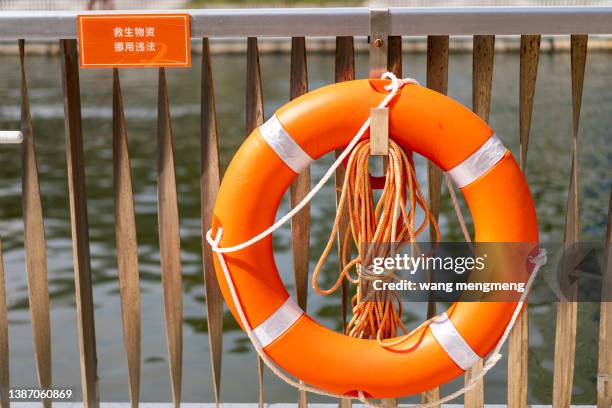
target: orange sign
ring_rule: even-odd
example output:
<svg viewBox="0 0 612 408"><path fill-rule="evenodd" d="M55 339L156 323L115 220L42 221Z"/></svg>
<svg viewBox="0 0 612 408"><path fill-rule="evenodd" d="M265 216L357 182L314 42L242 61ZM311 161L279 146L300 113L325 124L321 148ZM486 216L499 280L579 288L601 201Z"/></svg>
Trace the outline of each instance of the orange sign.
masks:
<svg viewBox="0 0 612 408"><path fill-rule="evenodd" d="M189 14L112 14L78 15L78 31L80 63L81 68L138 67L191 67Z"/></svg>

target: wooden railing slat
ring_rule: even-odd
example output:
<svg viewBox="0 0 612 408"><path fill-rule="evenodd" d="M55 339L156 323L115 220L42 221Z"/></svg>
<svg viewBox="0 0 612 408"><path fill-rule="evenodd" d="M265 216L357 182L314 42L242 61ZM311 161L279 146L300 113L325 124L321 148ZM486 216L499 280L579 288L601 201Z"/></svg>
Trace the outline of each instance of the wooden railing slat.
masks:
<svg viewBox="0 0 612 408"><path fill-rule="evenodd" d="M261 79L259 57L257 37L248 37L247 43L246 102L246 130L248 134L263 123L264 114L263 109L263 91ZM263 361L258 356L257 360L259 390L258 401L260 408L264 408Z"/></svg>
<svg viewBox="0 0 612 408"><path fill-rule="evenodd" d="M351 81L355 79L354 44L353 37L346 36L336 37L335 70L335 82ZM348 206L347 202L343 217L339 223L337 238L339 266L340 270L346 265L347 260L342 258L342 248L347 231L349 227ZM346 329L348 311L350 307L350 303L349 288L347 280L343 280L341 288L341 300L342 320L343 330ZM340 166L336 171L335 176L336 200L336 206L340 198L342 186L344 181L345 170L344 166ZM341 154L342 149L336 149L335 154L336 158ZM340 401L345 401L350 404L351 399L344 399Z"/></svg>
<svg viewBox="0 0 612 408"><path fill-rule="evenodd" d="M472 95L473 111L486 122L489 122L489 117L491 102L492 87L494 60L495 35L476 35L473 39L473 91Z"/></svg>
<svg viewBox="0 0 612 408"><path fill-rule="evenodd" d="M113 69L113 165L116 249L120 291L124 343L128 372L128 381L131 405L135 408L138 404L140 394L141 350L141 310L138 253L131 171L128 147L128 136L125 122L123 101L118 69Z"/></svg>
<svg viewBox="0 0 612 408"><path fill-rule="evenodd" d="M570 301L560 301L557 306L553 386L553 408L565 408L570 407L572 396L575 356L578 307L576 300L578 285L578 279L570 280L567 272L561 275L560 280L561 291L569 297ZM573 111L572 160L568 197L567 201L564 245L565 249L578 242L580 235L579 210L578 150L578 135L580 111L586 59L588 37L584 35L572 35L571 40L572 103Z"/></svg>
<svg viewBox="0 0 612 408"><path fill-rule="evenodd" d="M491 35L485 36L474 36L473 41L473 60L472 99L473 111L485 121L488 121L490 111L494 58L494 49L495 37ZM476 387L466 392L464 402L466 407L484 407L484 380L482 379L477 382ZM465 380L466 383L470 382L475 374L481 371L483 367L483 360L480 360L466 371ZM451 194L457 215L461 213L457 203L456 194L447 176L447 185ZM459 218L466 241L471 242L464 219L460 216Z"/></svg>
<svg viewBox="0 0 612 408"><path fill-rule="evenodd" d="M203 37L202 52L201 127L201 200L202 233L204 280L205 284L208 331L215 399L217 407L220 403L223 324L223 300L214 269L213 252L204 238L212 223L212 215L220 183L220 181L216 113L214 88L212 72L209 39Z"/></svg>
<svg viewBox="0 0 612 408"><path fill-rule="evenodd" d="M336 38L335 67L335 82L341 82L355 79L354 44L353 37L345 36ZM348 210L345 208L342 219L340 220L337 234L338 256L338 265L340 270L345 266L348 260L342 258L342 249L349 226ZM343 280L341 288L341 297L342 323L343 331L346 329L347 317L350 306L349 286L347 280ZM339 166L335 173L336 205L338 204L340 197L345 175L345 170L344 166ZM339 408L350 408L352 405L352 400L348 398L343 398L339 400ZM341 154L342 149L336 149L335 154L336 158ZM348 202L344 205L348 208Z"/></svg>
<svg viewBox="0 0 612 408"><path fill-rule="evenodd" d="M426 79L427 87L443 94L447 94L448 80L448 68L449 36L429 36L427 40L427 66ZM430 210L433 216L437 219L439 215L441 187L442 171L433 162L428 162L428 193ZM430 239L435 239L434 231L430 229ZM435 313L435 309L431 310L431 306L429 311Z"/></svg>
<svg viewBox="0 0 612 408"><path fill-rule="evenodd" d="M521 39L519 99L520 159L521 169L525 172L535 92L541 39L540 35L523 35ZM508 375L515 380L507 382L508 390L508 408L526 408L528 404L528 359L529 337L529 323L528 308L526 307L517 321L509 337Z"/></svg>
<svg viewBox="0 0 612 408"><path fill-rule="evenodd" d="M389 36L387 40L388 41L387 48L387 71L394 73L398 77L402 77L402 36ZM396 398L388 398L381 400L382 405L387 408L395 408L398 406L398 402ZM388 156L382 156L382 169L384 173L388 166ZM375 123L373 118L371 115L371 123ZM371 146L375 146L373 142Z"/></svg>
<svg viewBox="0 0 612 408"><path fill-rule="evenodd" d="M310 245L310 205L308 204L291 219L292 248L296 295L299 306L305 311L307 310L308 278ZM308 92L308 84L305 39L304 37L293 37L291 47L290 82L290 99L292 100ZM309 193L311 181L310 167L307 167L298 174L291 184L290 191L292 209ZM305 408L308 403L306 391L299 391L298 408Z"/></svg>
<svg viewBox="0 0 612 408"><path fill-rule="evenodd" d="M612 193L611 191L609 201L607 232L606 236L607 250L605 254L604 264L600 319L598 362L597 393L597 408L607 408L612 406Z"/></svg>
<svg viewBox="0 0 612 408"><path fill-rule="evenodd" d="M447 65L448 67L448 50L445 49L446 38L429 37L428 40L427 67L426 76L427 86L440 92L446 93L448 78ZM432 163L428 161L427 177L428 179L428 199L429 209L432 217L437 221L439 217L440 205L442 171ZM422 402L428 402L439 398L439 386L424 393L422 397ZM436 315L436 304L435 299L430 298L427 305L427 317L430 318ZM430 241L435 241L436 237L435 230L431 221L429 225L430 228L429 233ZM434 280L433 271L426 271L426 278L429 282ZM435 52L440 52L440 55L434 55Z"/></svg>
<svg viewBox="0 0 612 408"><path fill-rule="evenodd" d="M427 87L443 94L447 94L448 84L448 71L449 49L449 36L428 36L427 41L427 71L426 76Z"/></svg>
<svg viewBox="0 0 612 408"><path fill-rule="evenodd" d="M579 130L580 117L586 62L588 39L587 35L575 34L571 36L571 64L572 86L573 139L576 144ZM577 155L576 145L574 145L574 155ZM576 184L576 191L577 189L577 182Z"/></svg>
<svg viewBox="0 0 612 408"><path fill-rule="evenodd" d="M9 374L9 362L8 323L8 316L6 292L5 287L4 268L2 242L0 239L0 408L10 408L10 403L8 391L10 385Z"/></svg>
<svg viewBox="0 0 612 408"><path fill-rule="evenodd" d="M174 154L173 149L173 138L166 76L164 68L159 68L158 97L158 210L159 240L161 260L161 272L164 297L164 303L166 326L166 332L173 401L175 407L180 406L182 379L182 351L183 347L182 320L183 307L182 292L179 219L177 197Z"/></svg>
<svg viewBox="0 0 612 408"><path fill-rule="evenodd" d="M76 294L78 333L79 339L83 400L85 408L97 408L99 404L95 329L89 244L88 221L86 198L80 94L77 47L76 39L60 40L66 140L68 185L70 209Z"/></svg>
<svg viewBox="0 0 612 408"><path fill-rule="evenodd" d="M295 287L298 303L302 309L306 310L307 305L310 226L310 205L307 205L291 219L293 259L295 279ZM292 100L308 92L308 86L305 41L304 37L293 37L292 42L290 77L290 99ZM291 204L292 208L302 200L310 189L310 167L306 167L291 184Z"/></svg>
<svg viewBox="0 0 612 408"><path fill-rule="evenodd" d="M34 349L39 384L41 388L50 388L52 384L50 309L45 236L37 162L32 124L25 66L25 41L19 40L19 49L21 72L21 130L24 136L22 155L22 206L24 226L24 238L29 301L32 326ZM42 404L46 407L51 407L51 399L45 399Z"/></svg>
<svg viewBox="0 0 612 408"><path fill-rule="evenodd" d="M427 48L427 87L446 95L448 86L448 66L449 36L429 36ZM439 214L440 190L442 178L442 171L432 163L428 162L429 201L434 211ZM471 239L454 189L449 177L445 175L445 181L453 203L455 211L465 238L468 243ZM465 407L481 407L484 403L484 393L483 382L481 379L474 388L465 393ZM425 402L439 399L439 387L423 394L423 401ZM471 376L482 368L482 360L466 371L465 382L471 381ZM431 301L428 310L428 315L433 316L436 311Z"/></svg>
<svg viewBox="0 0 612 408"><path fill-rule="evenodd" d="M428 36L427 41L427 60L426 83L427 87L443 94L447 94L448 80L449 36ZM437 220L439 215L441 190L442 170L429 160L427 173L428 183L428 197L430 209L433 217ZM422 394L422 402L426 403L440 399L440 390L438 386ZM428 301L428 307L427 314L429 319L436 314L436 308L435 301ZM430 227L430 239L435 240L435 230ZM427 271L427 279L432 281L433 277L431 271Z"/></svg>
<svg viewBox="0 0 612 408"><path fill-rule="evenodd" d="M248 135L256 128L262 124L264 119L263 104L263 91L261 79L259 57L257 38L249 37L247 40L247 64L246 97L246 131Z"/></svg>
<svg viewBox="0 0 612 408"><path fill-rule="evenodd" d="M530 129L536 85L537 72L539 59L541 35L521 35L521 42L520 67L520 81L519 90L520 108L519 112L520 132L520 155L519 160L521 168L525 169L526 163Z"/></svg>
<svg viewBox="0 0 612 408"><path fill-rule="evenodd" d="M402 36L388 36L387 61L387 67L388 71L394 73L397 77L401 77L403 68L402 57Z"/></svg>
<svg viewBox="0 0 612 408"><path fill-rule="evenodd" d="M519 100L520 158L521 169L525 172L530 132L539 56L539 47L540 37L536 35L521 36ZM513 381L507 381L508 395L508 408L526 408L528 401L527 397L528 389L528 359L529 337L529 323L528 308L525 307L512 330L508 340L509 345L508 366L508 379L512 375Z"/></svg>
<svg viewBox="0 0 612 408"><path fill-rule="evenodd" d="M448 54L449 40L448 36L429 36L427 40L427 71L426 76L427 87L438 92L445 94L447 93L448 79ZM433 217L437 220L439 215L441 190L442 172L438 167L431 162L428 162L428 194L430 211ZM435 231L430 228L430 240L435 239ZM429 307L429 312L435 313L435 308Z"/></svg>

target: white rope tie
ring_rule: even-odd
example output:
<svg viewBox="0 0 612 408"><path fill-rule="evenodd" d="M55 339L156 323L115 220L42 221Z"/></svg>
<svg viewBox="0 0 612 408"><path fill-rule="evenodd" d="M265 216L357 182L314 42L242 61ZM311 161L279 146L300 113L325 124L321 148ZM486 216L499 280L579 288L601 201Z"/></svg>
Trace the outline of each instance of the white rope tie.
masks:
<svg viewBox="0 0 612 408"><path fill-rule="evenodd" d="M288 221L303 208L307 205L328 180L369 128L370 122L369 117L363 124L357 133L329 169L311 191L290 211L268 228L245 242L228 247L220 248L219 244L224 230L219 226L215 239L212 235L212 228L207 231L206 238L212 250L216 253L242 326L260 358L273 373L289 385L300 390L328 397L357 399L370 407L383 408L383 404L377 404L366 397L362 391L358 391L358 396L354 397L330 392L306 385L302 381L297 381L287 375L270 359L254 334L241 304L231 275L223 254L239 251L250 246L271 234ZM479 372L474 375L464 387L438 400L416 405L399 405L398 408L431 408L457 398L475 387L478 381L486 375L497 363L502 357L501 350L520 314L534 280L541 266L545 264L547 259L546 251L541 249L537 256L528 258L534 267L529 279L510 320L502 336ZM380 77L384 79L390 79L391 83L385 86L385 90L390 91L377 107L382 108L386 107L404 85L411 84L420 85L417 81L411 78L398 79L393 73L387 72Z"/></svg>

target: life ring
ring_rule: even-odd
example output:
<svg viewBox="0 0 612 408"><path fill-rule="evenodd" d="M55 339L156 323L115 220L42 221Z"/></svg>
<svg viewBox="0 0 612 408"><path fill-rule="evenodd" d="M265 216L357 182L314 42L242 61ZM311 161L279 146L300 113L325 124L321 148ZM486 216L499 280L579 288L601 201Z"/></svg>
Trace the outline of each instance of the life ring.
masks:
<svg viewBox="0 0 612 408"><path fill-rule="evenodd" d="M517 306L517 302L461 302L453 304L445 313L414 330L400 345L387 349L370 340L352 338L333 331L318 323L299 308L289 295L279 275L273 256L272 236L269 236L246 248L223 255L243 312L255 336L267 355L284 370L308 384L336 394L355 396L358 392L370 397L381 398L396 397L421 392L450 381L491 351L501 337ZM323 87L296 99L280 108L273 117L251 133L236 154L226 171L214 209L212 236L222 227L223 232L219 247L227 247L243 243L272 225L282 198L297 173L322 155L347 145L369 114L369 109L377 105L386 95L387 80L355 80ZM391 138L403 148L423 155L449 174L462 193L472 214L476 241L538 243L536 213L526 181L514 158L485 123L465 107L445 96L417 85L409 85L402 88L389 106L389 133ZM215 268L222 292L232 313L240 321L219 259L215 258Z"/></svg>

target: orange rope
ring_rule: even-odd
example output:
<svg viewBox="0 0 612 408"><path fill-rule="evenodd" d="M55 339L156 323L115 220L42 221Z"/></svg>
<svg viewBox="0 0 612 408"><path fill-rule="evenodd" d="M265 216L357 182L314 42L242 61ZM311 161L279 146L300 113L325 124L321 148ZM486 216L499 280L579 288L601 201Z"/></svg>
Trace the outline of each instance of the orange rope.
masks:
<svg viewBox="0 0 612 408"><path fill-rule="evenodd" d="M441 238L436 220L429 211L417 180L412 157L408 155L393 141L389 140L388 165L385 182L380 199L375 206L368 166L370 154L370 140L365 140L356 145L349 158L335 221L329 239L313 273L312 283L315 290L320 294L329 295L339 288L345 278L358 287L352 302L353 316L347 326L346 333L350 336L358 338L376 338L381 345L388 347L398 342L383 342L383 340L398 336L398 329L407 334L407 330L402 321L402 303L397 292L386 290L373 290L373 280L391 281L397 278L392 271L387 271L383 274L375 274L366 267L372 264L374 258L391 256L400 245L409 242L416 247L416 238L431 223L435 230L436 242ZM357 256L345 265L335 283L328 289L321 289L318 284L318 276L331 249L343 214L348 206L350 226L344 239L340 257L344 260L349 258L351 246L348 237L349 232L357 249ZM424 211L424 218L419 225L415 226L416 211L419 207ZM350 272L354 267L358 276L353 277Z"/></svg>

